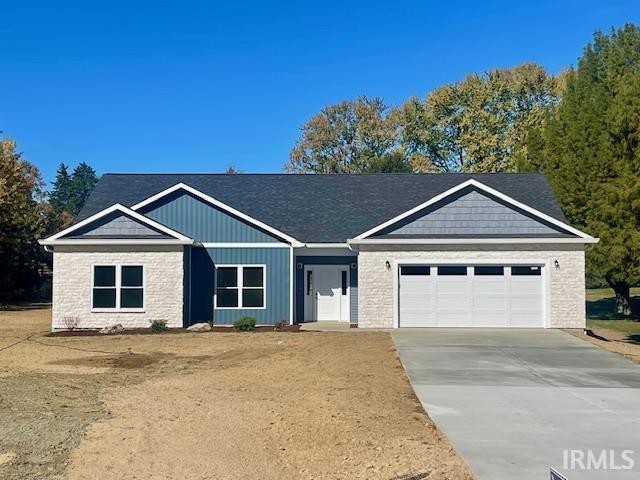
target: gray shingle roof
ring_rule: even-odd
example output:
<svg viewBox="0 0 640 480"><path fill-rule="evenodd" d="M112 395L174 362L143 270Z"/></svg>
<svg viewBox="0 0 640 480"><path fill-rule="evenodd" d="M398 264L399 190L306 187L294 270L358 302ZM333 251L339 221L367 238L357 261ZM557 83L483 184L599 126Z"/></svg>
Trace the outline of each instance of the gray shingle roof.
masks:
<svg viewBox="0 0 640 480"><path fill-rule="evenodd" d="M109 174L103 175L76 220L81 220L117 202L129 207L180 182L184 183L303 242L343 242L400 214L461 183L473 178L513 198L563 222L567 222L545 178L542 174L473 174L353 174L349 175L237 174Z"/></svg>

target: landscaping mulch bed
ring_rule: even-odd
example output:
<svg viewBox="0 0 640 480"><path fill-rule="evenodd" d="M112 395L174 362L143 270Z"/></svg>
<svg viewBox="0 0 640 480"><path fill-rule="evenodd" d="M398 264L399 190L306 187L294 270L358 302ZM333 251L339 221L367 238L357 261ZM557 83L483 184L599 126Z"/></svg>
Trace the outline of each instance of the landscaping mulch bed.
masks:
<svg viewBox="0 0 640 480"><path fill-rule="evenodd" d="M123 332L114 334L102 334L97 330L80 330L52 332L46 335L48 337L76 337L126 335L147 335L197 333L205 334L219 332L230 333L275 332L291 332L298 333L302 332L299 324L289 325L279 328L267 325L259 326L247 331L236 331L233 326L229 325L222 326L222 325L215 326L208 332L190 332L185 328L172 328L162 332L154 332L149 328L142 328L128 329Z"/></svg>

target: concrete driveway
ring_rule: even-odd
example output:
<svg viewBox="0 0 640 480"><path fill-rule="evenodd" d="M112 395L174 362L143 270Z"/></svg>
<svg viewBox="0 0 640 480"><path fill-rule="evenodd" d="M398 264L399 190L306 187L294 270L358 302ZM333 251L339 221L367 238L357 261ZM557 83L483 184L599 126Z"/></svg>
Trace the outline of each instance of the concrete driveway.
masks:
<svg viewBox="0 0 640 480"><path fill-rule="evenodd" d="M467 462L479 480L528 479L534 480L548 479L550 466L564 474L568 480L622 480L640 478L640 366L619 356L557 330L454 329L401 329L392 332L400 357L416 392L425 409ZM564 465L564 450L580 450L585 453L581 465L579 452L572 454L575 461L571 469L571 452L567 453L568 464ZM593 459L602 462L601 452L605 451L607 465L588 463L589 448ZM629 465L628 457L636 463L631 470L614 469Z"/></svg>

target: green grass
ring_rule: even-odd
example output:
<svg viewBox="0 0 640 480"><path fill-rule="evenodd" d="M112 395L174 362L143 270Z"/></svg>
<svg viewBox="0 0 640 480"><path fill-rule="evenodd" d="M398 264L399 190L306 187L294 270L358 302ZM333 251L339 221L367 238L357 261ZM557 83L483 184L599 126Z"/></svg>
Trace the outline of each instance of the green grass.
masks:
<svg viewBox="0 0 640 480"><path fill-rule="evenodd" d="M604 328L612 330L628 335L629 339L633 341L640 341L640 317L628 318L624 318L620 315L616 313L615 302L615 297L613 289L588 289L586 292L587 326L590 328ZM640 312L640 288L631 288L631 302L635 312Z"/></svg>

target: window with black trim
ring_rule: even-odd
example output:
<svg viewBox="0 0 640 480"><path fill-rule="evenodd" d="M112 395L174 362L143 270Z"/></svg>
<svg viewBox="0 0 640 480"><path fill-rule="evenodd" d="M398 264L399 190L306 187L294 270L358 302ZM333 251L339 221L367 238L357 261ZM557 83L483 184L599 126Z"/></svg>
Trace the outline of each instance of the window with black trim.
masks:
<svg viewBox="0 0 640 480"><path fill-rule="evenodd" d="M430 266L400 266L400 274L403 276L426 276L430 275Z"/></svg>
<svg viewBox="0 0 640 480"><path fill-rule="evenodd" d="M467 276L467 266L438 266L438 276Z"/></svg>
<svg viewBox="0 0 640 480"><path fill-rule="evenodd" d="M216 308L265 308L265 266L239 266L218 266L216 269Z"/></svg>
<svg viewBox="0 0 640 480"><path fill-rule="evenodd" d="M541 276L541 266L511 266L511 276Z"/></svg>
<svg viewBox="0 0 640 480"><path fill-rule="evenodd" d="M474 266L474 276L504 276L504 266Z"/></svg>
<svg viewBox="0 0 640 480"><path fill-rule="evenodd" d="M144 305L144 283L143 266L135 265L96 265L93 269L92 304L92 309L141 309Z"/></svg>

